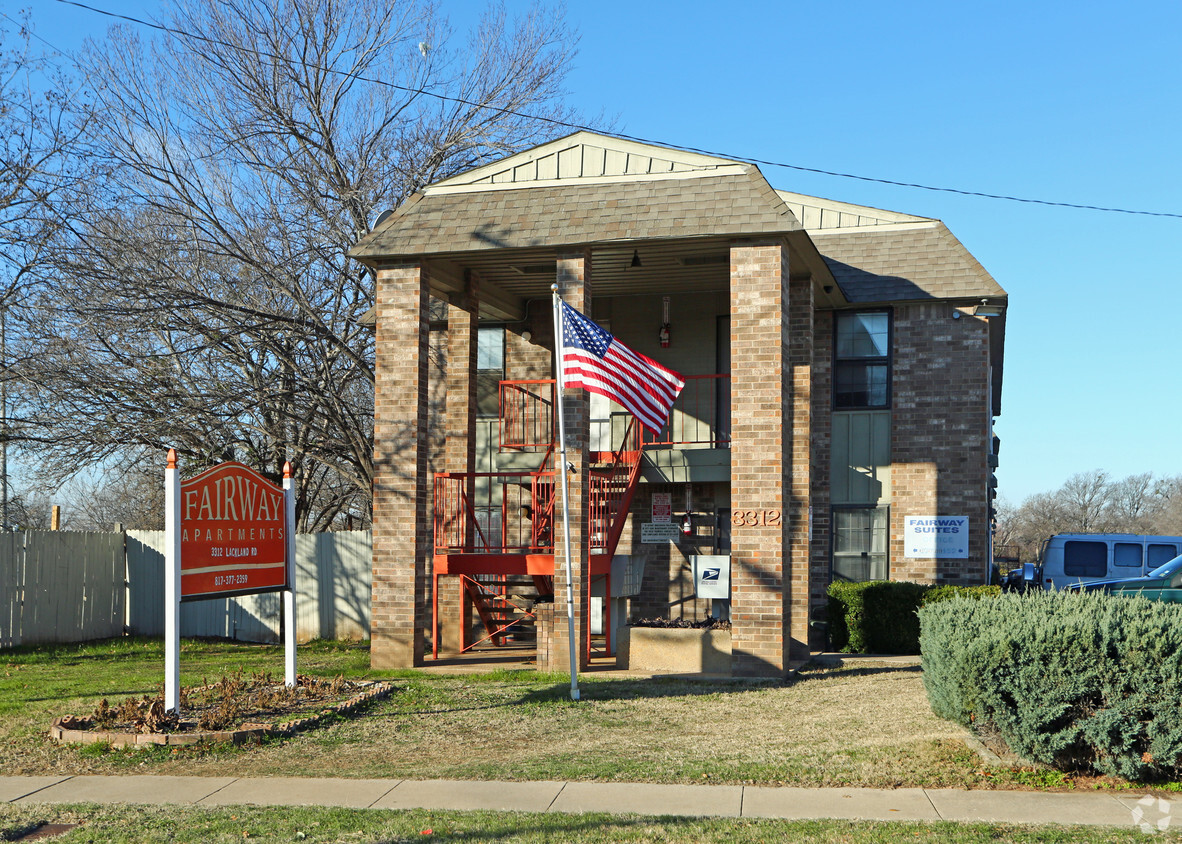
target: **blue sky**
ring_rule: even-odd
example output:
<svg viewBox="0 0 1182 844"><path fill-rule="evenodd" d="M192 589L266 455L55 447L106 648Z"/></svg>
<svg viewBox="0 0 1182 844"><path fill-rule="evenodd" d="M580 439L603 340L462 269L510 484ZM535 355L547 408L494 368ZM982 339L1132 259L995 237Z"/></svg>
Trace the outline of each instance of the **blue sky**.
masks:
<svg viewBox="0 0 1182 844"><path fill-rule="evenodd" d="M877 178L1055 201L1182 214L1182 168L1177 155L1182 117L1182 3L1133 1L1120 7L1060 2L935 3L633 2L598 0L568 5L568 19L582 34L569 84L570 102L588 115L612 115L618 131L658 142ZM942 219L1010 294L1001 435L1000 493L1015 503L1031 493L1054 489L1073 473L1103 468L1116 477L1149 470L1160 476L1182 474L1176 431L1182 408L1177 347L1182 219L1075 210L952 195L763 166L764 175L777 188ZM37 33L63 50L76 46L85 34L105 31L107 18L50 0L29 0ZM459 31L468 26L485 3L445 0L440 5ZM96 7L138 16L155 9L155 3L91 0Z"/></svg>

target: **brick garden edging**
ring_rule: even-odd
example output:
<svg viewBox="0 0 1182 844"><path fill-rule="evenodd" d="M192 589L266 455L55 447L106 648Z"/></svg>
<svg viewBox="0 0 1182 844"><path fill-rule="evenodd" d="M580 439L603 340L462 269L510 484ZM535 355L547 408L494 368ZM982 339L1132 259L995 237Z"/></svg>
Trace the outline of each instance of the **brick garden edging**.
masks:
<svg viewBox="0 0 1182 844"><path fill-rule="evenodd" d="M396 688L392 682L380 682L340 703L326 707L315 714L285 722L271 723L246 722L235 730L182 732L176 733L128 733L74 728L90 721L70 715L54 718L49 731L49 737L63 743L91 744L105 742L114 747L185 746L231 742L236 745L260 740L264 737L288 737L318 726L329 718L351 714L362 706L387 696Z"/></svg>

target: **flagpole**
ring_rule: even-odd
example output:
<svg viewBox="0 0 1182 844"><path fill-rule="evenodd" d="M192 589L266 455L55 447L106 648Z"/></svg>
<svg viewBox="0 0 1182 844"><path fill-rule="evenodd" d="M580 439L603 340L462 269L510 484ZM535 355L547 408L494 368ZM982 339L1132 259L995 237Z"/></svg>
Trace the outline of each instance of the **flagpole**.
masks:
<svg viewBox="0 0 1182 844"><path fill-rule="evenodd" d="M556 470L561 480L565 560L569 658L571 685L570 697L574 701L579 701L580 695L577 678L577 655L575 631L572 563L569 512L569 501L563 396L564 386L562 355L563 342L561 304L559 287L556 283L551 285L554 314L554 337L557 417L559 430L559 457Z"/></svg>

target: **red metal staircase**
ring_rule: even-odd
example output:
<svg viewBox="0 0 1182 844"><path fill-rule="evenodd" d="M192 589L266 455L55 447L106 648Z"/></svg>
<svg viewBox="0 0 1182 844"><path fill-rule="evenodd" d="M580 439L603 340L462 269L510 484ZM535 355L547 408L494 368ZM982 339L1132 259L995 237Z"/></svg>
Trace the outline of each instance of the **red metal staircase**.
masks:
<svg viewBox="0 0 1182 844"><path fill-rule="evenodd" d="M486 635L467 643L465 611L461 610L461 653L485 642L500 647L514 634L523 634L534 623L533 598L520 595L532 587L540 600L552 599L556 539L561 528L554 473L553 381L502 382L501 450L541 452L539 469L531 472L469 473L437 473L434 480L435 598L433 638L438 656L438 577L442 574L460 575L465 595L478 616ZM641 440L639 423L631 417L616 450L591 453L586 519L590 550L590 570L595 575L609 575L612 557L620 541L640 474Z"/></svg>

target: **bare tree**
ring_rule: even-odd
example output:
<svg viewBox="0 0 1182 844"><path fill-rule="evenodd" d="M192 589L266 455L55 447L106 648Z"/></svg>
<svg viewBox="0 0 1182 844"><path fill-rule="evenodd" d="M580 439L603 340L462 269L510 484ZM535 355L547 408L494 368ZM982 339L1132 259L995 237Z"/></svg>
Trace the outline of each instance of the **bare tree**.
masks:
<svg viewBox="0 0 1182 844"><path fill-rule="evenodd" d="M32 272L44 258L45 249L60 225L60 215L68 205L63 200L65 190L77 179L80 168L76 155L78 142L87 128L85 99L45 56L31 49L28 13L22 14L16 33L0 26L0 511L0 520L8 524L41 523L28 492L13 496L8 465L10 442L20 439L19 417L14 420L12 409L20 395L19 384L13 380L22 362L18 356L38 354L36 346L7 342L19 329L19 320L10 320L10 311L23 307Z"/></svg>
<svg viewBox="0 0 1182 844"><path fill-rule="evenodd" d="M1156 516L1154 532L1166 535L1182 535L1182 475L1166 478L1158 482L1159 497L1161 502L1159 510Z"/></svg>
<svg viewBox="0 0 1182 844"><path fill-rule="evenodd" d="M572 119L560 101L574 41L560 15L536 8L512 23L500 7L487 14L464 48L456 48L450 30L427 1L354 0L178 0L167 39L147 45L131 30L114 28L103 43L91 43L79 60L95 87L95 115L87 155L93 178L68 198L76 213L42 268L40 294L31 304L28 338L40 353L22 369L32 400L24 435L61 467L110 463L138 450L174 448L192 464L234 457L276 477L286 459L298 469L297 511L306 530L368 521L373 470L373 336L357 321L373 304L373 278L345 255L382 208L396 206L423 184L554 136L554 120Z"/></svg>
<svg viewBox="0 0 1182 844"><path fill-rule="evenodd" d="M49 495L35 487L16 491L8 501L9 522L4 526L4 530L49 530L52 525L53 503ZM61 529L74 529L70 519L66 516L61 519Z"/></svg>
<svg viewBox="0 0 1182 844"><path fill-rule="evenodd" d="M1058 490L1029 496L1017 508L999 500L998 509L998 542L1020 546L1023 559L1033 559L1044 540L1054 534L1101 532L1160 535L1182 535L1182 476L1157 478L1151 473L1140 473L1115 481L1110 480L1107 472L1096 470L1071 476Z"/></svg>
<svg viewBox="0 0 1182 844"><path fill-rule="evenodd" d="M1108 473L1102 470L1095 470L1089 473L1079 473L1070 477L1055 495L1064 510L1064 517L1080 532L1102 531L1107 528L1107 517L1110 501L1110 489Z"/></svg>
<svg viewBox="0 0 1182 844"><path fill-rule="evenodd" d="M1111 483L1109 494L1109 521L1122 532L1154 534L1154 525L1159 520L1163 507L1166 502L1164 481L1155 480L1152 473L1144 472Z"/></svg>
<svg viewBox="0 0 1182 844"><path fill-rule="evenodd" d="M1027 497L1019 507L998 507L998 532L1004 539L1004 544L1017 547L1024 562L1034 560L1044 539L1056 533L1063 532L1071 529L1062 504L1053 493L1042 493Z"/></svg>
<svg viewBox="0 0 1182 844"><path fill-rule="evenodd" d="M124 529L163 530L165 509L163 476L164 464L163 455L156 455L162 459L152 460L150 455L145 455L143 459L129 465L112 465L94 477L76 478L59 494L71 528L77 530L111 531L116 524L122 525Z"/></svg>
<svg viewBox="0 0 1182 844"><path fill-rule="evenodd" d="M70 82L44 58L31 50L27 14L17 34L0 27L0 281L0 307L8 305L14 293L24 283L26 274L39 260L49 234L54 230L61 191L76 176L77 162L72 156L86 123L78 118L86 112L77 106L78 91L72 90Z"/></svg>

